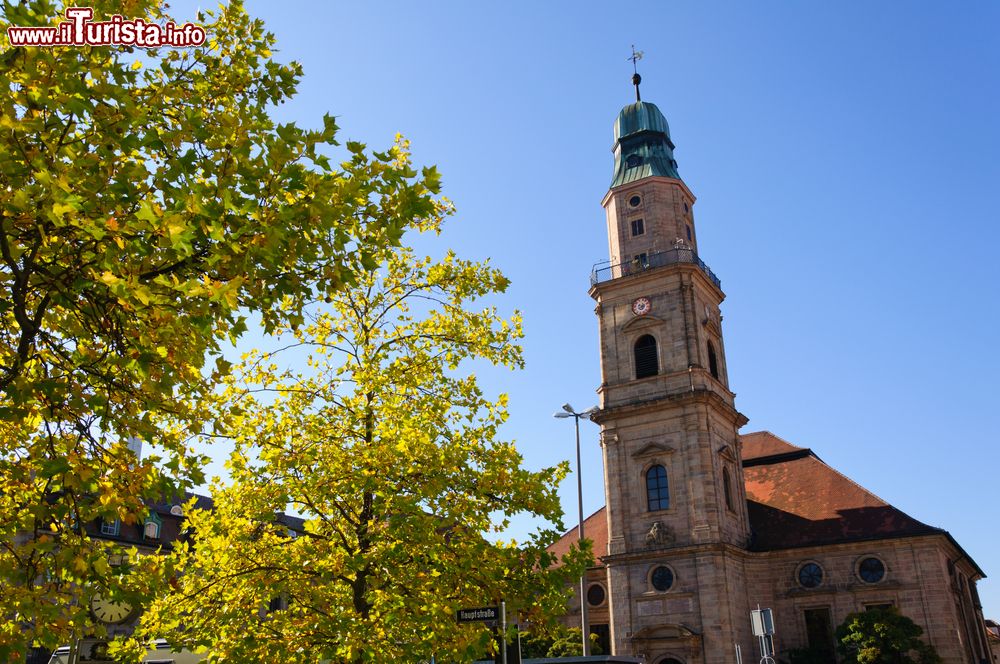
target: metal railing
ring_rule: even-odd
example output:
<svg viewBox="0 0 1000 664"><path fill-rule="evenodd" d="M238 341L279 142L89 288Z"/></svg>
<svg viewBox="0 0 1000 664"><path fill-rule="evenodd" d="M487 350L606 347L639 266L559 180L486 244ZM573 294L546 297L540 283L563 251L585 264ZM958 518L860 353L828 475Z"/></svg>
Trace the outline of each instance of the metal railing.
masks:
<svg viewBox="0 0 1000 664"><path fill-rule="evenodd" d="M590 281L592 285L619 278L636 275L651 269L678 263L692 263L698 266L715 285L721 289L721 281L704 262L697 255L690 247L678 247L670 250L655 253L631 260L613 264L609 261L596 264L592 270Z"/></svg>

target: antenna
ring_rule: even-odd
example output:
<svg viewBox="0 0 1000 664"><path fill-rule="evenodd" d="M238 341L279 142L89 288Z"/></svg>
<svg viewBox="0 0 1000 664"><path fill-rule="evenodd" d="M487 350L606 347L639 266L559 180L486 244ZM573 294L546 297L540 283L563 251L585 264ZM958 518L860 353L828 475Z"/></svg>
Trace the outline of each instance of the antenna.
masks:
<svg viewBox="0 0 1000 664"><path fill-rule="evenodd" d="M626 59L632 61L634 73L632 79L636 92L636 98L637 102L641 101L639 86L641 82L641 77L637 72L637 61L643 58L643 51L636 51L634 44L632 46L632 56Z"/></svg>

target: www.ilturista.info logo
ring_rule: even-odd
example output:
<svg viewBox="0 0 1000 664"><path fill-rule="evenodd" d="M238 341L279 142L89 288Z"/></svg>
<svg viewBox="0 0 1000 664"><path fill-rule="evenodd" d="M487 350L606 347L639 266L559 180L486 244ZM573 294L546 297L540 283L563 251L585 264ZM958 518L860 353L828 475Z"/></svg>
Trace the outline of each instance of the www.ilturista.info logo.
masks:
<svg viewBox="0 0 1000 664"><path fill-rule="evenodd" d="M149 48L162 47L189 47L202 45L207 37L203 27L189 22L179 26L171 21L164 24L152 23L139 18L127 19L120 15L114 15L107 21L92 21L93 9L89 7L70 7L65 10L67 19L56 26L39 27L11 26L7 28L7 35L12 46L23 46L27 45L44 46L121 45Z"/></svg>

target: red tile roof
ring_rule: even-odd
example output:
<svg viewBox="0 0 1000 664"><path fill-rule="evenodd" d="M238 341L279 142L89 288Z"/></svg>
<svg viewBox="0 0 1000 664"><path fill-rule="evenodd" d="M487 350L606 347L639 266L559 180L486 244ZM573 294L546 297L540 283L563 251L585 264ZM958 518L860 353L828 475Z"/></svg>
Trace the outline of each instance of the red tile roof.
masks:
<svg viewBox="0 0 1000 664"><path fill-rule="evenodd" d="M808 448L797 447L768 431L761 431L745 434L740 436L742 447L742 456L745 461L751 459L804 450Z"/></svg>
<svg viewBox="0 0 1000 664"><path fill-rule="evenodd" d="M584 520L584 534L586 538L592 541L593 545L592 549L595 560L599 561L600 557L607 554L608 532L605 506L600 508ZM548 547L548 551L555 554L560 558L568 552L572 544L578 541L577 527L574 527L562 536L559 540Z"/></svg>
<svg viewBox="0 0 1000 664"><path fill-rule="evenodd" d="M744 476L754 549L767 550L944 532L914 519L865 489L827 465L808 449L794 446L766 431L742 436L744 451Z"/></svg>

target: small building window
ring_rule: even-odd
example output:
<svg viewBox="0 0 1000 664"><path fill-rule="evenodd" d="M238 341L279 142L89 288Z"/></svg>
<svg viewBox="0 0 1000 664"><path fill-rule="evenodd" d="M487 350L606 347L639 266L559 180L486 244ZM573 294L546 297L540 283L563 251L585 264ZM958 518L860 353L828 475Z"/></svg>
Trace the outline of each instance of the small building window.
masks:
<svg viewBox="0 0 1000 664"><path fill-rule="evenodd" d="M820 586L822 583L824 574L822 569L816 562L807 562L798 569L797 580L802 587L811 589Z"/></svg>
<svg viewBox="0 0 1000 664"><path fill-rule="evenodd" d="M633 268L638 270L645 269L649 267L648 258L646 253L641 253L633 256Z"/></svg>
<svg viewBox="0 0 1000 664"><path fill-rule="evenodd" d="M631 232L632 236L638 236L644 234L644 224L643 219L635 219L631 221Z"/></svg>
<svg viewBox="0 0 1000 664"><path fill-rule="evenodd" d="M642 164L642 157L636 154L632 154L627 156L626 161L626 168L633 168L638 166Z"/></svg>
<svg viewBox="0 0 1000 664"><path fill-rule="evenodd" d="M590 585L587 591L587 603L591 606L597 607L604 604L606 597L606 593L604 587L601 585L596 583L591 585Z"/></svg>
<svg viewBox="0 0 1000 664"><path fill-rule="evenodd" d="M731 479L728 468L723 468L723 485L725 502L726 506L729 511L735 511L734 507L734 503L732 495L732 486Z"/></svg>
<svg viewBox="0 0 1000 664"><path fill-rule="evenodd" d="M634 348L635 372L636 379L640 379L657 375L658 371L657 345L654 337L650 335L644 335L636 341Z"/></svg>
<svg viewBox="0 0 1000 664"><path fill-rule="evenodd" d="M669 508L669 491L667 474L665 468L661 465L653 465L646 473L647 497L648 507L649 511L664 510Z"/></svg>
<svg viewBox="0 0 1000 664"><path fill-rule="evenodd" d="M878 583L884 579L885 575L885 567L883 562L877 558L873 557L866 557L860 561L857 571L858 576L866 583L873 584Z"/></svg>
<svg viewBox="0 0 1000 664"><path fill-rule="evenodd" d="M874 604L865 604L864 608L866 612L871 611L890 611L894 608L892 603L876 603Z"/></svg>
<svg viewBox="0 0 1000 664"><path fill-rule="evenodd" d="M628 203L630 207L638 207L641 203L641 199L639 195L634 195L629 198Z"/></svg>
<svg viewBox="0 0 1000 664"><path fill-rule="evenodd" d="M154 514L145 520L143 527L143 538L151 540L158 540L161 536L161 520Z"/></svg>
<svg viewBox="0 0 1000 664"><path fill-rule="evenodd" d="M100 531L101 535L115 537L120 534L121 521L118 518L111 521L102 521Z"/></svg>
<svg viewBox="0 0 1000 664"><path fill-rule="evenodd" d="M668 591L674 584L674 573L669 567L663 566L659 566L654 568L650 576L650 580L651 584L655 590L662 592Z"/></svg>
<svg viewBox="0 0 1000 664"><path fill-rule="evenodd" d="M589 624L589 630L591 635L596 635L597 639L597 645L601 648L601 652L606 653L611 653L610 629L609 625L605 623L601 624Z"/></svg>
<svg viewBox="0 0 1000 664"><path fill-rule="evenodd" d="M685 226L686 230L686 234L688 242L692 241L692 232L690 224Z"/></svg>
<svg viewBox="0 0 1000 664"><path fill-rule="evenodd" d="M709 341L707 344L708 357L709 363L709 369L712 376L717 380L719 380L719 372L717 355L713 344Z"/></svg>
<svg viewBox="0 0 1000 664"><path fill-rule="evenodd" d="M832 626L831 612L829 607L804 609L804 617L808 648L814 654L815 662L825 664L835 664L835 651L834 632Z"/></svg>

